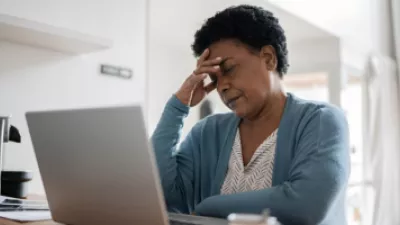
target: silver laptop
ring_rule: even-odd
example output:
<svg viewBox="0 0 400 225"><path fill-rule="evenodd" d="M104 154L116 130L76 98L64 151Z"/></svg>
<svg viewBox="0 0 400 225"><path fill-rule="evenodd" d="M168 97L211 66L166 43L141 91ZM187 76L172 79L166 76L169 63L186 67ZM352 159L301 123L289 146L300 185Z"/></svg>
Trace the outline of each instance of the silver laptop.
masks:
<svg viewBox="0 0 400 225"><path fill-rule="evenodd" d="M226 220L167 213L155 160L146 132L142 111L139 106L119 106L112 107L33 112L28 112L26 116L32 141L53 219L57 222L74 225L145 224L159 225L176 224L228 224Z"/></svg>

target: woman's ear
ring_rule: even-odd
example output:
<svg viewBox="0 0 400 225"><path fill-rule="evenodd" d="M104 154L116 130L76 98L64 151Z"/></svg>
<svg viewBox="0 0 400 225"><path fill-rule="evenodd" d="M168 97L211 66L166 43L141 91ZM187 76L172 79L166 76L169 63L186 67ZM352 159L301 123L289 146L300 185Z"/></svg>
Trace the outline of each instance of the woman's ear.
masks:
<svg viewBox="0 0 400 225"><path fill-rule="evenodd" d="M269 45L263 47L262 48L260 52L260 56L265 62L267 69L271 71L275 71L277 67L277 61L276 52L273 46Z"/></svg>

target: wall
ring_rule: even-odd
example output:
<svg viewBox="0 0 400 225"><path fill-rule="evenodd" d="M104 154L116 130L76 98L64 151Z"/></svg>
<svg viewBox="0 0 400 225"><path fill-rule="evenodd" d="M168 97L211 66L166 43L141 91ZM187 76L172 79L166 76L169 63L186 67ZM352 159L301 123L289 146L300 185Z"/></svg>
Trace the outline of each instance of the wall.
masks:
<svg viewBox="0 0 400 225"><path fill-rule="evenodd" d="M151 0L149 8L149 57L147 97L148 107L148 121L149 133L152 133L156 126L167 101L179 88L184 81L192 72L195 68L196 60L191 51L190 47L193 35L197 27L190 26L194 19L189 13L198 10L201 4L205 4L198 1L174 0L169 1L157 0ZM185 135L195 123L199 117L199 113L196 106L191 112L185 123L183 134ZM184 19L190 17L189 21Z"/></svg>
<svg viewBox="0 0 400 225"><path fill-rule="evenodd" d="M300 0L296 1L276 0L267 0L270 2L281 7L286 10L293 13L334 34L339 36L349 45L354 49L368 50L385 54L390 55L391 49L389 45L390 38L388 33L389 25L388 21L389 17L388 10L389 7L388 0L334 0Z"/></svg>
<svg viewBox="0 0 400 225"><path fill-rule="evenodd" d="M68 56L54 52L6 43L0 43L0 99L1 109L0 114L12 114L11 123L20 129L23 144L8 144L5 154L5 169L14 170L20 169L38 171L37 165L31 143L24 115L25 111L62 108L69 108L130 103L143 103L145 99L145 91L146 19L146 0L108 0L64 1L42 0L31 1L13 0L0 0L0 13L4 13L38 21L112 39L114 43L111 49L100 52L77 56ZM130 67L134 70L134 76L132 80L127 80L99 75L99 63L108 63ZM43 189L38 172L36 173L31 192L42 193Z"/></svg>

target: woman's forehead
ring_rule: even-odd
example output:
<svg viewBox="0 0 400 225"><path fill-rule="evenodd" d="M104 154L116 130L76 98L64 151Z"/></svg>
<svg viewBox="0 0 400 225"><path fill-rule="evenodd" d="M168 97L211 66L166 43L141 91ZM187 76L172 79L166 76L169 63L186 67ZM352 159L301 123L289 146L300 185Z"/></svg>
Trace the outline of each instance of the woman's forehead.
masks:
<svg viewBox="0 0 400 225"><path fill-rule="evenodd" d="M232 40L225 40L214 43L209 47L210 53L209 59L212 59L218 57L226 58L230 58L234 59L241 58L249 54L249 52L244 46L244 45Z"/></svg>

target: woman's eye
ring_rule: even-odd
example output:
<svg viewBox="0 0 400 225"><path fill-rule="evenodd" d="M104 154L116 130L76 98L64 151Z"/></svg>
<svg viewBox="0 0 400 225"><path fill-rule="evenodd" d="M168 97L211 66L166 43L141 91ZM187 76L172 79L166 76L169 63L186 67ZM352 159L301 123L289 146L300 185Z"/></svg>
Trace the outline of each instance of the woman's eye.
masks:
<svg viewBox="0 0 400 225"><path fill-rule="evenodd" d="M230 73L232 70L233 72L234 66L230 66L232 67L224 68L223 73L225 74L223 75Z"/></svg>

